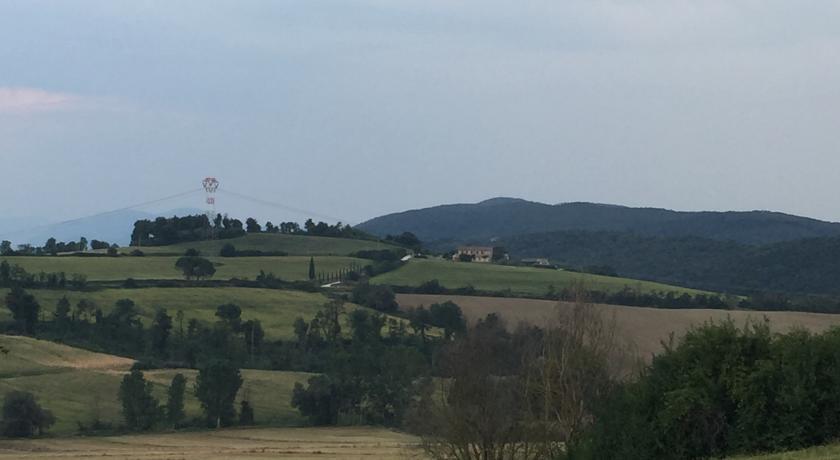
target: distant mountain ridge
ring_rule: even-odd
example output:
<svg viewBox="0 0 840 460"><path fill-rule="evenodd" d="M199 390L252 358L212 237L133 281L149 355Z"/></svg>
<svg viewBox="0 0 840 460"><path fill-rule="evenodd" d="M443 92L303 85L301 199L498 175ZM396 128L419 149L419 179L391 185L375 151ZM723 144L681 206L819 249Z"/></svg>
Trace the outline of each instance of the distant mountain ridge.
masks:
<svg viewBox="0 0 840 460"><path fill-rule="evenodd" d="M369 220L356 226L364 231L381 236L409 231L437 248L465 243L480 243L518 235L572 230L630 232L645 236L669 238L678 237L695 237L757 245L809 238L840 236L840 224L771 211L690 212L653 208L638 208L615 205L581 202L565 203L553 205L514 198L499 197L472 204L451 204L390 214Z"/></svg>
<svg viewBox="0 0 840 460"><path fill-rule="evenodd" d="M96 239L128 246L134 224L137 220L146 219L153 219L160 216L200 214L204 212L194 208L179 208L161 212L147 212L139 210L124 210L57 223L50 223L43 219L34 218L26 220L21 219L0 221L0 239L6 239L11 241L15 244L31 244L39 246L44 244L47 239L53 237L60 241L76 241L83 236L90 240Z"/></svg>

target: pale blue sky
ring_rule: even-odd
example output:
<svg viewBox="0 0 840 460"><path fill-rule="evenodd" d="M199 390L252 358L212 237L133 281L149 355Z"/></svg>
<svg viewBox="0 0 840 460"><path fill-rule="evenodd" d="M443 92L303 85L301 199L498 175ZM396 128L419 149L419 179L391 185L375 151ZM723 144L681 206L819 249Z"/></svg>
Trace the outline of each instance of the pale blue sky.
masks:
<svg viewBox="0 0 840 460"><path fill-rule="evenodd" d="M3 0L0 7L0 191L4 216L49 215L64 219L111 209L195 188L206 174L218 176L225 188L356 222L384 213L448 202L469 202L502 195L548 202L591 201L692 210L771 209L839 221L840 165L840 4L832 2L719 1L475 1L437 0L157 2ZM275 220L300 217L220 196L219 208L237 215L256 214ZM170 208L201 205L199 197L166 205Z"/></svg>

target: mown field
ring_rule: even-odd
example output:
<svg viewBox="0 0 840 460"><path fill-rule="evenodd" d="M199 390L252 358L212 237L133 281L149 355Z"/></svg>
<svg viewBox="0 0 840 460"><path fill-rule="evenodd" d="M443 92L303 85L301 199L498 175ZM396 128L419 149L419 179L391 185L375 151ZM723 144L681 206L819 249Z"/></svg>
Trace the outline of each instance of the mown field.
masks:
<svg viewBox="0 0 840 460"><path fill-rule="evenodd" d="M293 323L296 318L301 317L308 320L328 301L327 297L319 293L308 293L302 291L230 287L218 288L184 287L176 288L106 289L89 292L48 290L29 290L36 298L46 314L53 312L56 304L61 297L66 295L73 305L83 298L92 301L107 314L118 300L128 298L136 303L141 314L141 320L146 326L150 324L157 308L166 308L170 316L174 318L177 311L182 309L186 321L192 318L211 322L216 320L215 314L217 306L228 303L240 305L243 319L256 319L260 321L268 339L285 339L293 336ZM5 308L0 308L0 319L11 319L10 312ZM5 296L6 290L0 288L0 297Z"/></svg>
<svg viewBox="0 0 840 460"><path fill-rule="evenodd" d="M88 351L31 338L0 335L0 344L7 352L0 355L0 398L11 389L32 392L41 404L53 412L57 422L50 432L61 435L71 434L77 431L78 423L88 424L95 420L117 424L121 423L121 410L117 397L121 377L131 368L133 360ZM250 370L242 370L244 384L240 390L239 397L247 394L255 409L257 423L289 426L300 425L305 422L290 405L290 398L295 382L305 382L310 375L303 373ZM165 401L167 387L176 373L182 373L188 378L186 408L188 418L200 417L201 412L199 403L192 393L193 381L197 371L184 369L146 371L146 377L155 384L154 392L159 401Z"/></svg>
<svg viewBox="0 0 840 460"><path fill-rule="evenodd" d="M123 253L129 253L138 248L148 255L162 254L175 255L183 254L187 249L193 248L198 250L205 256L216 256L225 244L232 244L238 250L282 251L290 255L347 255L361 250L372 249L386 249L395 247L381 242L340 238L308 236L304 235L262 234L251 234L236 238L222 240L200 241L161 246L124 247L119 250Z"/></svg>
<svg viewBox="0 0 840 460"><path fill-rule="evenodd" d="M383 274L372 279L373 283L403 286L417 286L429 280L436 279L446 288L458 288L472 286L478 290L499 291L510 289L513 293L531 295L544 295L552 284L557 290L576 282L584 282L588 289L612 292L619 291L626 286L643 291L667 291L686 292L692 294L702 292L695 290L651 282L549 269L507 266L492 264L455 262L441 259L413 259L404 266L394 271Z"/></svg>
<svg viewBox="0 0 840 460"><path fill-rule="evenodd" d="M265 458L339 460L404 460L425 458L417 447L418 439L412 436L382 428L366 427L343 427L339 428L268 428L226 429L209 432L194 432L63 439L45 439L10 441L0 441L0 459L69 458L81 457L161 460L165 459L210 460Z"/></svg>
<svg viewBox="0 0 840 460"><path fill-rule="evenodd" d="M795 451L780 453L733 457L733 460L831 460L840 459L840 445L833 445L816 447Z"/></svg>
<svg viewBox="0 0 840 460"><path fill-rule="evenodd" d="M69 278L70 274L85 274L89 281L116 281L131 278L138 280L155 279L183 279L182 272L175 267L178 256L140 257L123 256L115 257L42 256L44 257L4 257L0 260L7 260L9 264L22 266L29 273L48 272L65 272ZM273 273L281 279L289 281L308 279L308 272L310 256L285 256L281 257L208 257L214 264L217 271L212 279L226 280L231 278L248 279L255 279L261 270ZM370 262L366 260L342 256L319 256L314 258L317 273L327 273L349 268L353 264L362 266Z"/></svg>
<svg viewBox="0 0 840 460"><path fill-rule="evenodd" d="M607 315L614 317L622 336L627 339L640 357L647 359L662 350L662 341L667 340L672 331L678 339L689 327L711 320L723 320L729 317L739 324L752 320L769 319L774 330L786 331L793 327L803 327L816 333L833 326L840 326L840 315L798 312L765 312L700 309L667 309L604 305L599 305ZM571 308L572 303L530 299L437 295L397 294L397 299L402 309L451 300L459 305L469 321L474 321L491 313L496 313L506 320L509 327L515 328L520 321L535 324L548 324L557 313L557 308Z"/></svg>

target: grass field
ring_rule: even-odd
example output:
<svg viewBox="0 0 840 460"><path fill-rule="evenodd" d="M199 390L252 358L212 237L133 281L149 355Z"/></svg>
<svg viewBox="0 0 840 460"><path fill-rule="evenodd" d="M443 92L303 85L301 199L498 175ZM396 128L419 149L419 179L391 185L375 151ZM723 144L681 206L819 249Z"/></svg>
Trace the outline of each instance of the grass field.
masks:
<svg viewBox="0 0 840 460"><path fill-rule="evenodd" d="M631 342L640 356L646 359L662 350L661 342L668 339L670 333L674 332L677 338L693 324L700 324L711 319L723 319L730 317L740 325L749 319L761 320L766 316L771 322L771 326L778 331L786 331L792 327L799 326L818 332L833 326L840 326L840 315L797 312L756 312L701 309L665 309L602 305L601 307L609 315L614 315L622 335ZM554 316L558 308L569 308L571 304L544 300L436 295L397 294L397 299L401 308L406 308L452 300L460 306L468 320L473 321L490 313L497 313L507 320L509 327L514 327L521 321L536 324L547 324Z"/></svg>
<svg viewBox="0 0 840 460"><path fill-rule="evenodd" d="M693 293L702 292L694 290L652 282L571 272L560 270L507 266L491 264L454 262L441 259L414 259L401 268L378 276L373 279L374 283L402 286L417 286L429 280L436 279L446 288L457 288L471 286L479 290L498 291L509 289L514 293L530 295L544 295L552 284L558 290L577 281L583 281L589 290L617 291L627 286L645 291L672 291Z"/></svg>
<svg viewBox="0 0 840 460"><path fill-rule="evenodd" d="M86 275L89 281L111 281L131 278L139 280L148 279L183 279L182 273L174 266L179 257L173 256L149 257L100 257L47 256L43 257L3 257L9 264L22 266L29 273L48 272L64 272L68 275L77 273ZM284 257L238 257L232 258L208 257L214 264L217 270L212 279L226 280L231 278L248 279L255 279L261 270L272 272L281 279L291 281L308 279L309 256L286 256ZM317 272L335 272L341 269L347 269L353 264L364 265L370 262L366 260L341 256L321 256L313 258Z"/></svg>
<svg viewBox="0 0 840 460"><path fill-rule="evenodd" d="M267 428L227 429L209 432L158 434L85 438L0 441L0 459L69 458L81 457L161 460L165 459L214 460L265 458L339 460L404 460L424 458L417 447L418 440L412 436L382 428L362 427L345 427L341 428Z"/></svg>
<svg viewBox="0 0 840 460"><path fill-rule="evenodd" d="M223 240L201 241L182 243L166 246L143 246L138 249L149 255L161 254L176 255L182 254L189 248L198 249L204 256L217 256L222 246L226 244L232 244L239 250L281 251L293 255L347 255L361 250L372 249L386 249L395 247L381 242L340 238L320 237L301 235L267 234L250 234L242 237ZM128 253L138 248L132 247L120 248L122 253Z"/></svg>
<svg viewBox="0 0 840 460"><path fill-rule="evenodd" d="M732 460L831 460L840 459L840 445L834 445L814 447L806 449L781 453L767 454L763 454L751 456L744 456L732 457Z"/></svg>
<svg viewBox="0 0 840 460"><path fill-rule="evenodd" d="M0 335L0 344L9 352L0 357L0 397L10 390L20 390L32 392L43 406L51 410L56 417L56 424L50 431L56 434L70 434L77 430L77 422L88 423L96 419L117 424L121 423L121 411L117 397L119 385L123 374L129 370L133 360L86 351L36 339ZM304 421L289 403L295 382L305 382L310 375L302 373L272 371L242 370L244 383L239 395L248 394L255 408L255 416L258 423L280 425L301 425ZM188 418L201 416L200 405L191 392L196 370L159 370L146 372L146 377L155 384L155 396L164 402L166 388L176 373L182 373L188 378L186 408Z"/></svg>
<svg viewBox="0 0 840 460"><path fill-rule="evenodd" d="M91 300L106 313L113 307L117 300L128 298L136 303L141 313L141 319L145 324L149 325L158 307L166 308L170 316L174 317L178 310L182 310L186 320L193 318L206 321L216 321L215 312L218 306L227 303L235 303L241 307L243 319L259 319L269 339L289 338L293 336L293 322L298 316L308 320L329 300L323 294L298 291L232 287L216 288L177 288L107 289L90 292L48 290L29 290L39 302L46 314L52 313L57 302L65 294L74 306L82 298ZM5 308L0 308L0 319L10 319L10 312ZM0 296L5 296L6 290L0 289Z"/></svg>

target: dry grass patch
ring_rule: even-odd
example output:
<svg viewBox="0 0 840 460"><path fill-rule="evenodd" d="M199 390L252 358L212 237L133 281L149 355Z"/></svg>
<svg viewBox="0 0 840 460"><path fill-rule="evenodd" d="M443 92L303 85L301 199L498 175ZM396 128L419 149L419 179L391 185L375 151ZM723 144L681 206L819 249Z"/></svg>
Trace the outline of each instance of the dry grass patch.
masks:
<svg viewBox="0 0 840 460"><path fill-rule="evenodd" d="M156 460L161 459L213 460L267 458L337 460L360 459L416 459L423 458L417 447L418 440L412 436L380 428L358 427L341 428L277 428L235 429L201 432L88 438L25 440L21 441L0 441L0 459L68 458L95 457Z"/></svg>
<svg viewBox="0 0 840 460"><path fill-rule="evenodd" d="M647 359L662 350L661 341L667 340L672 331L678 338L689 328L709 320L719 320L730 317L737 323L742 324L750 319L761 320L766 316L771 322L771 327L777 331L784 332L793 327L803 327L814 332L821 332L832 326L840 326L840 315L798 312L766 312L701 309L666 309L605 305L600 305L607 314L614 314L622 335L636 346L640 356ZM473 321L490 313L498 313L508 322L509 327L514 327L521 321L536 324L546 324L554 315L556 308L570 308L574 303L542 300L442 295L400 294L396 296L401 308L415 307L451 300L460 306L468 320Z"/></svg>

